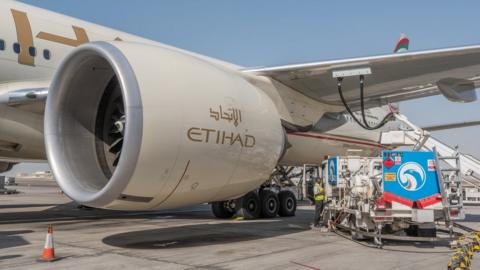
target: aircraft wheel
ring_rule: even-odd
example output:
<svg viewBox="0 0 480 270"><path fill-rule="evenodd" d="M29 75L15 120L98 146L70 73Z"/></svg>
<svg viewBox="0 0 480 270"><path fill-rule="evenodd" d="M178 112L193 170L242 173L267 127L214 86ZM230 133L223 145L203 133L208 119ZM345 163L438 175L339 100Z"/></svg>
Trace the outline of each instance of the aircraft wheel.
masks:
<svg viewBox="0 0 480 270"><path fill-rule="evenodd" d="M260 217L261 213L261 205L260 199L257 193L255 192L249 192L241 198L241 207L240 212L242 216L246 219L255 219Z"/></svg>
<svg viewBox="0 0 480 270"><path fill-rule="evenodd" d="M283 217L295 216L295 215L297 204L296 198L293 192L286 190L278 192L278 196L280 204L279 212L278 214Z"/></svg>
<svg viewBox="0 0 480 270"><path fill-rule="evenodd" d="M261 208L262 217L267 218L273 218L277 216L279 209L279 200L275 192L274 192L270 190L263 190L260 192Z"/></svg>
<svg viewBox="0 0 480 270"><path fill-rule="evenodd" d="M223 219L227 219L233 217L234 213L235 215L235 210L230 208L229 206L229 202L227 201L221 201L219 202L215 202L211 203L212 211L215 217Z"/></svg>

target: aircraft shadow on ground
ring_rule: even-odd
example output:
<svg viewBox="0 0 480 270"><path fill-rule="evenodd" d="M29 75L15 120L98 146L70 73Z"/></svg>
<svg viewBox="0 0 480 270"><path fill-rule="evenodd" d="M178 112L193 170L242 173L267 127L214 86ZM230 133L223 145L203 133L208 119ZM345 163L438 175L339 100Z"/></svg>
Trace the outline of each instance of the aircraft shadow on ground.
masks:
<svg viewBox="0 0 480 270"><path fill-rule="evenodd" d="M0 231L0 249L10 248L15 247L22 246L30 244L29 242L25 240L22 236L19 235L24 234L31 233L34 231L30 230L18 230L16 231ZM5 259L9 259L5 257L0 257L0 260Z"/></svg>
<svg viewBox="0 0 480 270"><path fill-rule="evenodd" d="M105 219L143 219L173 216L178 219L204 219L214 217L211 213L209 205L198 206L194 208L156 211L121 211L98 209L78 209L76 202L71 202L64 204L56 205L48 209L35 211L36 210L18 212L12 211L4 213L0 213L0 224L18 224L25 223L48 222L56 224L59 222L78 221L83 220L87 221ZM16 205L11 205L5 208L41 207L48 206L43 204L33 204L25 205L20 204Z"/></svg>
<svg viewBox="0 0 480 270"><path fill-rule="evenodd" d="M13 224L36 223L46 222L58 225L64 222L67 223L71 221L80 222L93 222L104 219L127 219L136 220L166 218L196 220L215 219L211 212L210 205L205 204L186 208L178 209L155 211L121 211L98 209L77 209L78 204L74 202L56 205L48 209L17 212L13 211L2 213L0 211L0 225L5 224ZM308 219L313 218L313 210L302 210L298 209L296 213L308 213ZM25 207L44 207L44 204L33 204ZM10 208L21 208L22 204L8 206Z"/></svg>
<svg viewBox="0 0 480 270"><path fill-rule="evenodd" d="M13 259L18 258L23 256L21 255L7 255L3 256L0 256L0 262L4 260Z"/></svg>
<svg viewBox="0 0 480 270"><path fill-rule="evenodd" d="M9 209L20 208L37 207L46 207L55 206L58 204L15 204L13 205L0 205L0 209Z"/></svg>
<svg viewBox="0 0 480 270"><path fill-rule="evenodd" d="M298 233L304 231L311 229L304 221L300 224L287 222L294 218L278 218L274 219L251 221L227 221L220 223L206 223L146 230L136 231L111 235L101 240L104 244L116 247L132 249L171 249L176 248L199 247L229 243L248 241Z"/></svg>

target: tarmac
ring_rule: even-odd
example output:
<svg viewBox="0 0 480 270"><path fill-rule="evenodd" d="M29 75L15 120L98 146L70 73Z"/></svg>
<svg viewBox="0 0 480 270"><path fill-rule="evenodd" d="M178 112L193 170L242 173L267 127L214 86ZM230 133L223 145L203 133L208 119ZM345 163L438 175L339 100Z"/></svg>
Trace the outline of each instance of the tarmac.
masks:
<svg viewBox="0 0 480 270"><path fill-rule="evenodd" d="M313 208L309 206L299 206L296 217L252 220L217 220L211 214L209 204L182 209L148 212L124 212L93 209L89 210L81 209L61 192L54 181L38 179L16 180L20 185L9 188L22 192L16 195L0 195L0 269L201 269L322 269L383 269L446 269L451 252L446 246L416 243L391 243L383 249L372 248L366 243L357 243L332 232L323 232L309 229L313 214ZM37 262L43 249L48 224L53 224L55 251L60 260L51 263ZM480 207L468 207L466 225L480 230ZM480 257L477 253L472 269L480 269Z"/></svg>

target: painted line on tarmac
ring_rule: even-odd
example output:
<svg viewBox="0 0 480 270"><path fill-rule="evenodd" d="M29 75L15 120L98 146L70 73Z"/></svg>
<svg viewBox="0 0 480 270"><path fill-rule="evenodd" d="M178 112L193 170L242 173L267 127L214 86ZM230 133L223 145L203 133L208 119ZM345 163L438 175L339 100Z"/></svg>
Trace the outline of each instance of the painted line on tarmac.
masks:
<svg viewBox="0 0 480 270"><path fill-rule="evenodd" d="M310 269L315 270L320 270L322 269L311 266L299 263L294 261L290 261L290 263L300 266Z"/></svg>

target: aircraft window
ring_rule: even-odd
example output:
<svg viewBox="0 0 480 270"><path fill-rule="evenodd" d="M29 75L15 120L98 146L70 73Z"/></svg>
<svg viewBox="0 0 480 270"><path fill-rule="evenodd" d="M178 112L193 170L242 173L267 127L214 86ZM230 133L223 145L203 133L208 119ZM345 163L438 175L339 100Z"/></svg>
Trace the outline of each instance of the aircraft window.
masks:
<svg viewBox="0 0 480 270"><path fill-rule="evenodd" d="M51 56L51 54L49 50L47 49L46 48L43 52L43 55L46 60L50 60Z"/></svg>
<svg viewBox="0 0 480 270"><path fill-rule="evenodd" d="M37 52L36 53L36 48L34 47L29 47L29 52L30 56L35 57Z"/></svg>
<svg viewBox="0 0 480 270"><path fill-rule="evenodd" d="M2 39L0 39L0 50L3 50L1 51L5 50L5 41Z"/></svg>
<svg viewBox="0 0 480 270"><path fill-rule="evenodd" d="M17 42L13 44L13 49L16 54L20 54L21 48L19 43Z"/></svg>

